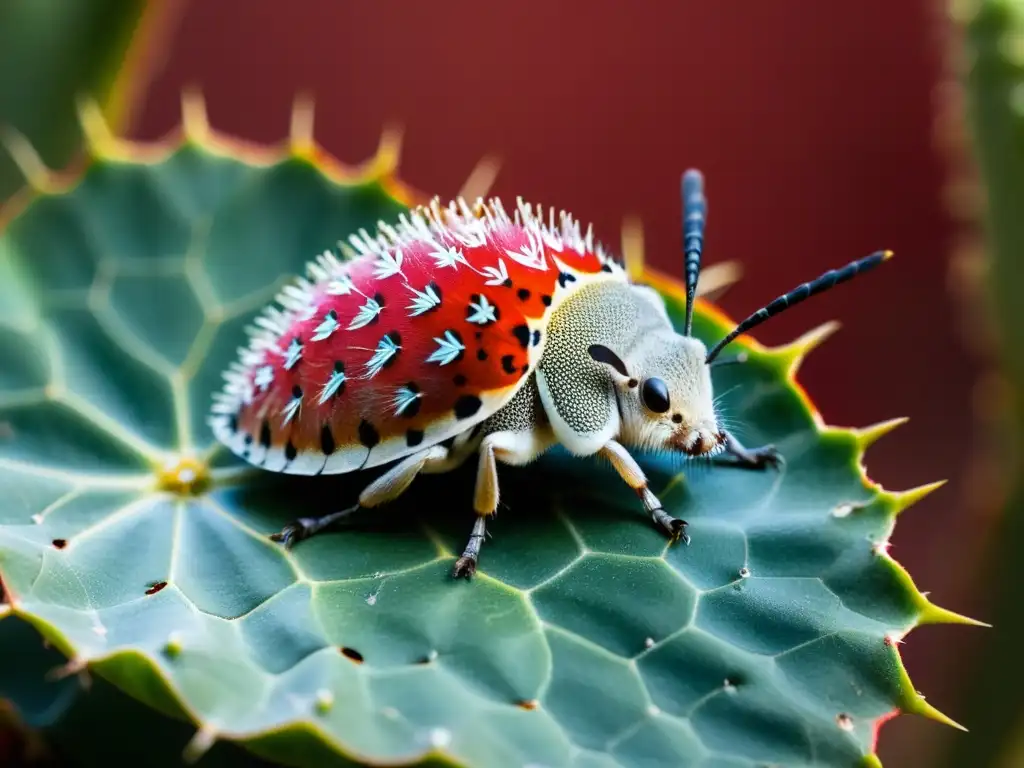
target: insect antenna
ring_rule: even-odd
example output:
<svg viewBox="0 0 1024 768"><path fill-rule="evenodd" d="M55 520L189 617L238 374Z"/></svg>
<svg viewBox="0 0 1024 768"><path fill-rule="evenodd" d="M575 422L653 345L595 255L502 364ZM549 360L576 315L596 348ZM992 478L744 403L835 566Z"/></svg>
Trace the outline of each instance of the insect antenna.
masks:
<svg viewBox="0 0 1024 768"><path fill-rule="evenodd" d="M700 270L706 217L707 202L703 192L703 176L697 169L689 169L683 175L681 185L683 204L683 242L685 257L684 265L686 294L686 307L684 335L691 335L693 308Z"/></svg>
<svg viewBox="0 0 1024 768"><path fill-rule="evenodd" d="M722 350L726 346L737 337L790 307L814 295L829 289L877 266L891 257L893 252L885 250L876 252L859 260L850 263L838 270L830 270L811 282L804 283L758 310L742 321L728 334L708 351L705 362L709 365Z"/></svg>

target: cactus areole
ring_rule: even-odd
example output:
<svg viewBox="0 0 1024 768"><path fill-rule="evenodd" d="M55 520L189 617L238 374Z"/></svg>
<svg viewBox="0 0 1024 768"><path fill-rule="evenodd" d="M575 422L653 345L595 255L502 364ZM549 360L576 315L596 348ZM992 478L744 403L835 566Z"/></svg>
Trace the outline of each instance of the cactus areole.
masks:
<svg viewBox="0 0 1024 768"><path fill-rule="evenodd" d="M297 519L272 537L289 547L363 508L379 507L403 493L420 473L446 473L478 455L473 531L452 575L470 577L475 571L488 520L500 500L497 464L524 465L557 444L579 457L598 455L609 460L655 522L672 540L690 541L685 522L666 513L629 448L653 449L691 456L719 456L743 466L765 469L782 459L772 445L746 449L723 425L716 409L710 371L722 349L737 336L800 301L880 264L892 254L883 250L797 287L748 317L710 350L689 332L699 276L706 208L701 174L689 170L682 181L687 312L683 333L677 332L657 291L632 282L624 265L569 216L519 204L511 217L498 200L419 207L372 235L362 230L337 252L325 252L258 317L249 344L225 373L226 385L216 396L210 423L217 438L250 463L269 471L301 475L339 474L395 462L360 493L357 504L321 517Z"/></svg>

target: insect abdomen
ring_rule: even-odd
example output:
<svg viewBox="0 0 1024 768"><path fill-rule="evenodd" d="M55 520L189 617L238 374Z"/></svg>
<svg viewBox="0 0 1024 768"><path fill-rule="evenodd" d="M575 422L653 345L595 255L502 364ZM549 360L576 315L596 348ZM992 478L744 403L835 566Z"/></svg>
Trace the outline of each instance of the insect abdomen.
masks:
<svg viewBox="0 0 1024 768"><path fill-rule="evenodd" d="M287 288L279 298L281 308L268 308L258 321L260 329L231 370L211 422L218 437L250 462L274 471L305 474L336 473L382 464L458 435L486 419L511 399L538 363L545 344L548 318L560 302L589 282L626 279L621 265L580 235L578 225L566 216L560 226L546 226L523 208L513 221L495 200L477 216L453 204L447 212L418 210L394 228L385 226L376 238L364 233L350 240L358 253L347 262L328 252L309 266L309 278Z"/></svg>

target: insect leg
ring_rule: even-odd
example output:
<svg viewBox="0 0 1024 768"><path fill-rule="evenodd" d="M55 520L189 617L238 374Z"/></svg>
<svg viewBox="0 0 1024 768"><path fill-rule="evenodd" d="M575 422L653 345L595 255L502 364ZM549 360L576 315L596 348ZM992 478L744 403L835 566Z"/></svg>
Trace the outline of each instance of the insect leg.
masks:
<svg viewBox="0 0 1024 768"><path fill-rule="evenodd" d="M497 462L515 465L525 464L537 455L541 446L533 432L500 431L487 435L481 442L479 449L479 459L474 498L474 509L477 515L468 543L462 555L456 562L453 569L453 578L470 577L475 573L482 543L486 535L486 519L496 513L500 495L497 468Z"/></svg>
<svg viewBox="0 0 1024 768"><path fill-rule="evenodd" d="M316 518L300 518L287 525L279 532L271 535L271 539L282 542L287 549L298 542L339 524L358 511L375 507L394 500L404 492L423 469L442 470L449 461L448 451L444 446L436 445L405 458L372 482L361 492L358 503L351 507Z"/></svg>
<svg viewBox="0 0 1024 768"><path fill-rule="evenodd" d="M744 447L736 437L729 432L725 430L725 452L730 457L727 462L747 468L763 468L768 465L777 466L783 463L783 458L772 444L751 448Z"/></svg>
<svg viewBox="0 0 1024 768"><path fill-rule="evenodd" d="M686 521L671 516L663 510L661 503L649 488L647 479L643 471L636 461L622 445L611 439L598 453L608 459L621 477L640 497L647 511L661 528L668 533L673 541L681 539L686 544L690 544L690 538L685 532L687 525Z"/></svg>

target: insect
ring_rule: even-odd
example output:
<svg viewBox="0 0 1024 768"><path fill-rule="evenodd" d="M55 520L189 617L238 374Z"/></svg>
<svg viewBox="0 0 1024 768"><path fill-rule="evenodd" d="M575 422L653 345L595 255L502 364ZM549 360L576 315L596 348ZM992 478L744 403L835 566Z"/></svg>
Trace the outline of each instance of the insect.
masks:
<svg viewBox="0 0 1024 768"><path fill-rule="evenodd" d="M683 333L675 332L659 293L631 281L623 263L569 215L519 203L511 217L496 198L470 207L461 198L443 209L436 200L400 216L395 226L381 222L374 236L362 229L338 250L323 253L257 317L249 344L225 373L226 385L215 397L209 422L216 437L248 462L269 471L301 475L338 474L391 463L386 471L362 490L355 505L320 517L297 519L270 537L288 547L340 522L360 509L380 507L403 493L420 473L444 473L477 454L473 527L452 576L470 578L476 570L487 525L499 502L498 464L525 465L558 443L577 457L603 456L638 496L645 510L670 539L690 544L686 522L666 513L629 448L658 448L689 457L727 454L733 462L753 469L777 465L781 457L772 445L747 449L718 421L710 371L722 350L738 336L793 305L880 264L892 254L883 250L797 287L749 316L709 350L691 332L694 299L699 279L707 207L701 172L691 169L682 176L684 268L687 300Z"/></svg>

